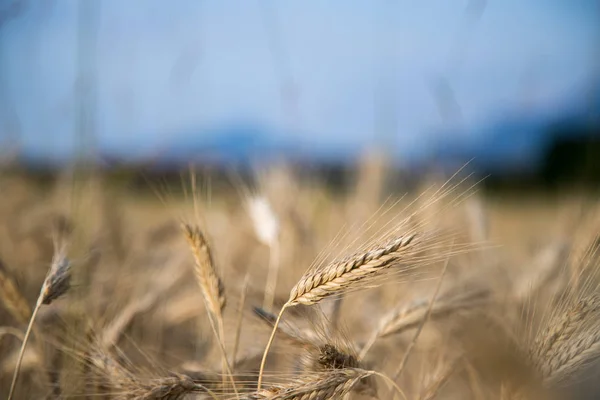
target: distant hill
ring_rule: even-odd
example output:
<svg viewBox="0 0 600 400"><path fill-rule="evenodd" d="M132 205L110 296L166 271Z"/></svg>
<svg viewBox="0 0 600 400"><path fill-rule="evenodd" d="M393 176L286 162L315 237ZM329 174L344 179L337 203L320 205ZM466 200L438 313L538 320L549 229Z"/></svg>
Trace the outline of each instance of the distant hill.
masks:
<svg viewBox="0 0 600 400"><path fill-rule="evenodd" d="M283 132L275 131L259 123L245 122L239 122L223 126L180 133L177 137L146 156L146 160L154 165L168 167L194 162L206 164L239 164L271 162L284 159L290 162L316 164L322 163L331 164L342 164L354 159L362 151L343 143L332 143L326 146L316 146L313 141L314 137L308 134L302 135L294 132L287 135Z"/></svg>
<svg viewBox="0 0 600 400"><path fill-rule="evenodd" d="M191 132L180 135L178 140L162 149L156 155L157 161L170 163L184 160L208 163L242 163L257 160L268 160L282 155L290 157L297 157L302 155L302 146L295 141L284 138L257 124L249 124L238 123L232 125L195 132Z"/></svg>
<svg viewBox="0 0 600 400"><path fill-rule="evenodd" d="M471 167L485 174L509 174L513 173L528 174L536 174L546 167L548 156L560 142L585 142L599 140L598 122L591 119L594 114L599 116L600 108L600 89L592 101L588 98L585 103L581 101L570 101L561 108L562 112L557 115L554 110L527 114L517 111L501 117L485 125L468 132L450 131L443 133L440 141L431 152L429 160L433 160L438 164L452 169L470 160Z"/></svg>
<svg viewBox="0 0 600 400"><path fill-rule="evenodd" d="M595 97L566 99L564 104L550 111L528 112L517 110L506 113L480 126L467 131L437 131L432 135L431 150L422 157L417 157L418 153L406 154L396 153L403 162L403 166L413 171L423 170L432 165L454 171L470 160L470 169L480 174L506 175L514 174L529 175L542 174L553 176L556 166L552 166L553 160L581 159L578 155L573 155L574 149L583 149L590 137L599 137L598 124L590 123L590 110L600 116L600 88L595 93ZM255 122L239 121L224 126L200 127L184 132L178 132L167 142L150 152L139 149L118 154L101 149L96 152L100 166L108 168L132 165L161 169L180 170L189 163L226 165L266 163L283 159L292 163L308 165L346 166L353 163L364 149L343 139L343 135L326 145L315 139L316 133L302 135L295 132L287 135ZM27 154L21 154L19 159L23 165L39 169L53 168L70 160L43 159ZM600 153L584 156L600 158ZM572 154L566 158L565 152Z"/></svg>

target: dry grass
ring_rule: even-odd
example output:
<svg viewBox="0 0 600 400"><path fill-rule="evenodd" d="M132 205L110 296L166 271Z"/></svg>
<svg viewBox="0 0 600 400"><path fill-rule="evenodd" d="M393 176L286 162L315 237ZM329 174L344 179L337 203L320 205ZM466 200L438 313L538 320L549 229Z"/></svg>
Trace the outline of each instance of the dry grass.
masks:
<svg viewBox="0 0 600 400"><path fill-rule="evenodd" d="M383 164L360 173L354 190L337 194L318 182L297 178L289 168L265 172L259 190L202 190L199 197L195 179L190 183L195 197L191 200L157 187L158 196L138 196L93 176L83 181L59 180L51 191L23 178L2 176L2 186L14 189L0 200L0 393L13 398L192 399L474 399L599 398L600 389L600 302L597 248L599 221L593 201L582 207L571 198L506 202L480 196L459 176L430 185L424 181L423 190L380 203L385 187Z"/></svg>
<svg viewBox="0 0 600 400"><path fill-rule="evenodd" d="M4 306L17 322L23 324L27 324L31 316L32 310L27 301L19 290L13 278L11 277L9 272L0 259L0 278L1 298Z"/></svg>

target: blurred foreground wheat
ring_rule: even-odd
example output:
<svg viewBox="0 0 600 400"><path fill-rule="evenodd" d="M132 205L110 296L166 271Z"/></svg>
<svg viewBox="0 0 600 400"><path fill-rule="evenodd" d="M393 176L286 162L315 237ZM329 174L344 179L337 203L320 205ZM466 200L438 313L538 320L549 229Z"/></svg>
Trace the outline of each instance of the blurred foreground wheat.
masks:
<svg viewBox="0 0 600 400"><path fill-rule="evenodd" d="M264 175L259 190L223 190L207 199L194 180L184 186L187 197L159 189L159 197L137 196L97 176L76 183L63 176L50 188L21 177L1 176L5 195L0 200L0 395L13 398L200 399L524 399L558 398L591 399L600 398L600 301L597 251L599 226L593 205L578 211L566 200L549 207L545 216L489 202L458 176L380 204L372 198L382 198L384 188L365 184L368 175L360 174L355 191L333 192L319 182L299 178L285 168Z"/></svg>

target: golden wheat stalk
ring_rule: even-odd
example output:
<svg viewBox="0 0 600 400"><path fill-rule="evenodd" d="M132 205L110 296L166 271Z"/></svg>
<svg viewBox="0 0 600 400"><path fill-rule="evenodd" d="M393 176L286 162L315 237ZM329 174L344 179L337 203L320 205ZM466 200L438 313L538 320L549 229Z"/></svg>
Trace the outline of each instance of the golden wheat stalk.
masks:
<svg viewBox="0 0 600 400"><path fill-rule="evenodd" d="M38 312L42 305L48 305L66 293L70 287L71 271L71 265L65 254L66 246L56 247L52 263L49 272L46 277L41 288L40 293L30 319L21 347L14 373L9 393L8 400L11 400L14 394L21 366L27 343L29 338Z"/></svg>
<svg viewBox="0 0 600 400"><path fill-rule="evenodd" d="M308 372L317 373L350 368L360 369L365 368L356 355L351 343L344 336L327 326L328 320L324 319L311 321L312 329L301 329L288 323L281 324L276 328L287 342L294 346L298 346L306 351L306 356L302 358L303 369ZM354 391L365 394L373 394L376 390L373 382L369 378L365 378L356 387ZM253 312L272 328L277 316L256 306Z"/></svg>
<svg viewBox="0 0 600 400"><path fill-rule="evenodd" d="M310 352L308 371L315 372L334 372L339 370L352 369L364 369L365 367L359 360L352 349L343 343L336 344L331 339L326 343L318 346ZM377 397L377 388L375 383L370 376L360 380L350 391L371 397Z"/></svg>
<svg viewBox="0 0 600 400"><path fill-rule="evenodd" d="M573 304L562 313L550 320L546 328L542 330L535 340L530 352L530 357L542 376L544 382L547 386L551 386L569 381L575 381L594 360L600 358L600 298L596 295L591 295L581 299Z"/></svg>
<svg viewBox="0 0 600 400"><path fill-rule="evenodd" d="M257 389L257 391L244 397L245 400L315 400L338 399L350 392L359 381L374 374L373 372L359 369L347 368L324 373L314 374L286 385L274 386L264 389Z"/></svg>
<svg viewBox="0 0 600 400"><path fill-rule="evenodd" d="M310 271L301 278L291 291L287 305L292 306L300 304L309 305L315 304L327 297L336 294L355 283L383 270L401 259L417 236L415 233L394 238L383 245L362 253L356 254L332 263L321 269Z"/></svg>
<svg viewBox="0 0 600 400"><path fill-rule="evenodd" d="M182 226L183 231L192 252L195 262L194 272L204 300L209 316L210 322L218 342L222 357L223 375L224 380L229 376L233 389L237 393L235 382L231 368L228 361L224 343L224 328L222 312L226 304L226 300L224 286L220 278L217 273L211 252L206 239L198 227L183 223Z"/></svg>
<svg viewBox="0 0 600 400"><path fill-rule="evenodd" d="M427 299L423 298L408 304L397 307L386 314L381 320L379 324L362 348L359 355L360 360L364 358L377 339L400 334L410 329L417 327L424 317L428 310L429 302ZM460 311L469 310L482 306L488 299L489 295L489 291L479 288L474 288L463 293L446 293L439 298L432 306L430 317L431 320L439 320L455 314Z"/></svg>
<svg viewBox="0 0 600 400"><path fill-rule="evenodd" d="M181 398L186 394L199 393L204 393L217 400L217 396L205 384L207 383L205 379L195 379L187 374L181 373L172 373L171 376L148 379L137 376L136 373L124 365L102 349L102 343L92 344L91 354L85 356L85 361L109 380L111 387L118 390L113 395L117 398L147 400L172 399Z"/></svg>
<svg viewBox="0 0 600 400"><path fill-rule="evenodd" d="M321 268L312 269L307 272L292 289L289 298L280 311L276 320L270 337L265 349L261 363L258 380L258 390L261 386L263 373L267 355L273 341L282 315L286 308L300 304L307 305L313 305L330 296L342 293L356 283L371 277L381 272L398 262L414 248L418 237L416 233L392 238L386 242L367 251L355 254L330 263Z"/></svg>
<svg viewBox="0 0 600 400"><path fill-rule="evenodd" d="M241 335L243 323L243 313L246 301L247 292L250 279L250 274L246 273L243 284L237 312L237 317L235 335L234 342L231 359L231 365L235 368L239 346Z"/></svg>
<svg viewBox="0 0 600 400"><path fill-rule="evenodd" d="M217 318L219 319L226 304L226 300L223 283L217 273L210 248L206 239L199 228L188 224L183 224L182 228L194 257L195 263L195 267L194 272L209 312Z"/></svg>
<svg viewBox="0 0 600 400"><path fill-rule="evenodd" d="M183 374L173 374L173 376L156 379L146 382L138 382L135 388L128 393L128 398L138 400L157 400L178 399L188 394L199 393L203 393L209 395L213 400L218 400L217 395L205 386L197 382L188 376Z"/></svg>

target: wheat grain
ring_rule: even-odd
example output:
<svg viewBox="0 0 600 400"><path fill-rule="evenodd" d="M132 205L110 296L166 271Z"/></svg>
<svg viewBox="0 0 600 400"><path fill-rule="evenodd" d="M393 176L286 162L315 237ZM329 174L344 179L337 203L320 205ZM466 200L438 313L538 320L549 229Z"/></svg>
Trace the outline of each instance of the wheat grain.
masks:
<svg viewBox="0 0 600 400"><path fill-rule="evenodd" d="M203 296L204 301L209 314L209 318L221 352L223 376L223 383L225 384L226 376L229 376L233 389L237 394L237 391L231 368L228 361L224 343L224 332L222 312L226 304L226 300L224 286L216 271L211 252L207 242L199 227L195 227L185 223L181 225L195 260L195 275Z"/></svg>
<svg viewBox="0 0 600 400"><path fill-rule="evenodd" d="M325 373L317 374L289 384L281 386L275 386L261 390L261 389L243 398L246 400L316 400L339 399L351 391L360 380L372 375L372 372L358 369L340 369Z"/></svg>
<svg viewBox="0 0 600 400"><path fill-rule="evenodd" d="M396 237L389 240L384 244L371 249L365 252L358 253L315 269L309 270L291 290L289 300L282 308L275 322L274 327L264 352L258 379L258 389L261 389L262 377L267 355L273 340L281 317L286 308L300 304L307 305L313 305L329 296L340 293L349 288L355 283L381 272L400 260L416 242L417 233L413 233L405 236Z"/></svg>
<svg viewBox="0 0 600 400"><path fill-rule="evenodd" d="M195 263L195 267L194 272L205 302L209 311L215 318L219 319L226 304L226 300L224 288L222 281L217 273L211 252L206 239L198 227L183 223L182 228L194 257Z"/></svg>
<svg viewBox="0 0 600 400"><path fill-rule="evenodd" d="M322 268L307 272L291 290L288 305L292 306L297 304L312 305L331 295L339 293L353 284L383 270L399 261L416 242L417 234L408 235L394 238L382 245L365 252L355 254L329 264Z"/></svg>
<svg viewBox="0 0 600 400"><path fill-rule="evenodd" d="M578 380L589 365L595 360L600 359L600 297L594 295L583 298L575 303L563 313L550 320L547 327L541 331L533 344L530 356L540 372L545 383L550 386Z"/></svg>
<svg viewBox="0 0 600 400"><path fill-rule="evenodd" d="M173 374L173 376L151 380L147 382L138 382L135 387L128 392L128 398L138 400L175 400L183 398L185 395L193 393L204 393L208 395L214 400L218 400L217 396L209 389L186 375L182 374Z"/></svg>

